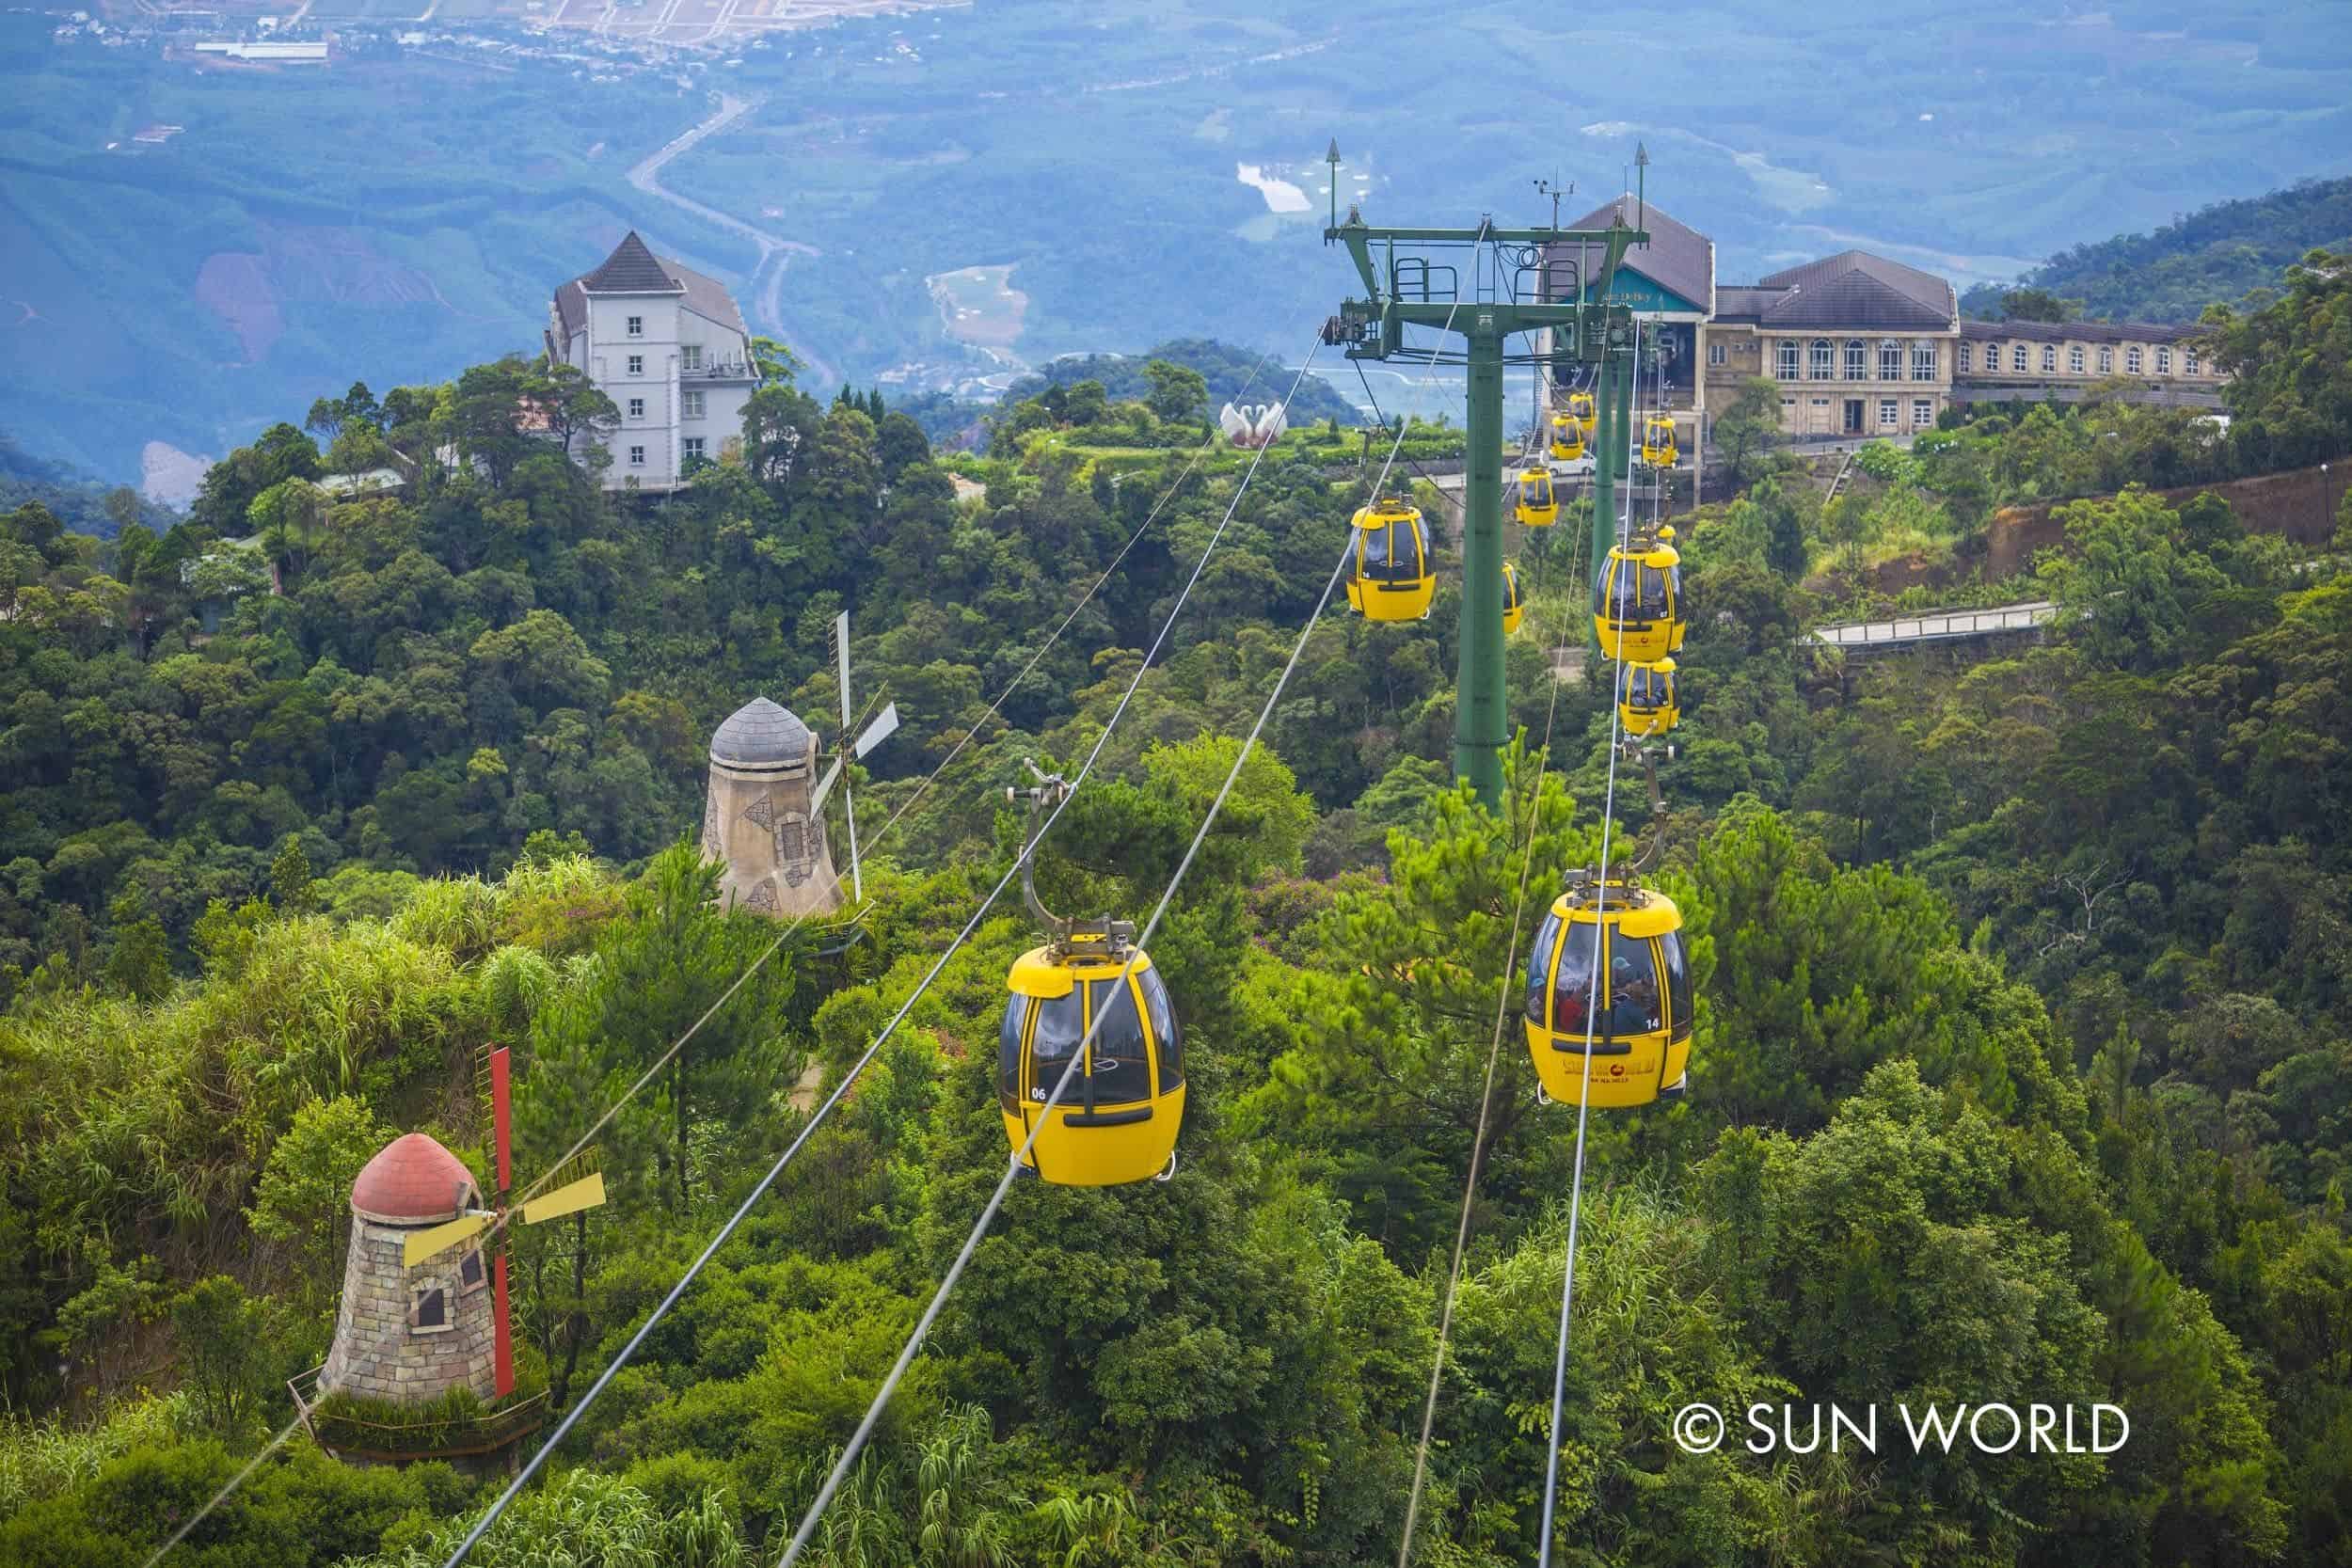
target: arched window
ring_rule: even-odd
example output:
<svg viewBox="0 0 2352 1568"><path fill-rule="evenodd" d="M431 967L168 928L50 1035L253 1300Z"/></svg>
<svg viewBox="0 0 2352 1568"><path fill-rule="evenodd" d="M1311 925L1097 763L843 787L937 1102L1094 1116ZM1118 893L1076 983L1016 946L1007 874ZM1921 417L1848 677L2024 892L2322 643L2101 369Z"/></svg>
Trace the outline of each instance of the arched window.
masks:
<svg viewBox="0 0 2352 1568"><path fill-rule="evenodd" d="M1811 342L1809 353L1809 374L1812 379L1831 379L1834 375L1834 356L1832 344L1826 340L1816 340Z"/></svg>
<svg viewBox="0 0 2352 1568"><path fill-rule="evenodd" d="M2114 366L2114 353L2111 346L2102 346L2098 351L2097 360L2098 372L2103 375L2112 372Z"/></svg>
<svg viewBox="0 0 2352 1568"><path fill-rule="evenodd" d="M1847 341L1844 346L1844 376L1847 381L1860 381L1867 379L1867 349L1862 340L1855 339Z"/></svg>
<svg viewBox="0 0 2352 1568"><path fill-rule="evenodd" d="M1794 381L1801 377L1801 359L1799 343L1793 340L1780 340L1776 345L1776 377L1783 381Z"/></svg>
<svg viewBox="0 0 2352 1568"><path fill-rule="evenodd" d="M1879 379L1891 381L1901 379L1903 372L1903 354L1901 344L1894 340L1882 341L1879 350Z"/></svg>
<svg viewBox="0 0 2352 1568"><path fill-rule="evenodd" d="M2055 344L2044 344L2042 351L2042 369L2044 373L2055 373L2057 370L2057 350Z"/></svg>
<svg viewBox="0 0 2352 1568"><path fill-rule="evenodd" d="M1968 372L1973 370L1973 346L1963 341L1957 346L1957 367L1959 371Z"/></svg>
<svg viewBox="0 0 2352 1568"><path fill-rule="evenodd" d="M2144 360L2142 349L2136 344L2126 348L2126 372L2132 374L2142 374Z"/></svg>
<svg viewBox="0 0 2352 1568"><path fill-rule="evenodd" d="M2017 372L2026 372L2029 369L2029 349L2024 342L2013 345L2011 358L2012 370Z"/></svg>
<svg viewBox="0 0 2352 1568"><path fill-rule="evenodd" d="M1918 382L1933 382L1937 374L1937 350L1933 341L1916 340L1911 344L1912 380Z"/></svg>
<svg viewBox="0 0 2352 1568"><path fill-rule="evenodd" d="M2068 368L2070 372L2075 374L2083 374L2086 367L2084 347L2080 344L2069 344L2068 355Z"/></svg>
<svg viewBox="0 0 2352 1568"><path fill-rule="evenodd" d="M2200 373L2200 358L2198 351L2194 347L2184 350L2184 375L2195 376Z"/></svg>
<svg viewBox="0 0 2352 1568"><path fill-rule="evenodd" d="M2161 374L2169 374L2171 367L2171 354L2169 347L2159 347L2156 351L2156 372Z"/></svg>

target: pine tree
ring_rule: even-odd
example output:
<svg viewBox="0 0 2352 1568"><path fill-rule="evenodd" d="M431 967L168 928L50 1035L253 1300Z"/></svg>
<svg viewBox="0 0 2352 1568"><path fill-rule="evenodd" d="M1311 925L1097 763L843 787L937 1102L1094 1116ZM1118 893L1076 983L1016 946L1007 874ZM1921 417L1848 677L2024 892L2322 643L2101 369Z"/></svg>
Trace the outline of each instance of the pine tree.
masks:
<svg viewBox="0 0 2352 1568"><path fill-rule="evenodd" d="M1782 579L1793 582L1803 578L1809 560L1802 521L1796 507L1776 483L1769 482L1758 486L1752 499L1764 510L1766 529L1765 562Z"/></svg>
<svg viewBox="0 0 2352 1568"><path fill-rule="evenodd" d="M272 899L280 911L288 914L307 912L315 907L316 898L310 862L297 836L290 834L272 864L270 874Z"/></svg>
<svg viewBox="0 0 2352 1568"><path fill-rule="evenodd" d="M120 929L106 966L106 979L118 989L140 1001L152 1001L162 996L170 987L169 942L161 922L151 914Z"/></svg>

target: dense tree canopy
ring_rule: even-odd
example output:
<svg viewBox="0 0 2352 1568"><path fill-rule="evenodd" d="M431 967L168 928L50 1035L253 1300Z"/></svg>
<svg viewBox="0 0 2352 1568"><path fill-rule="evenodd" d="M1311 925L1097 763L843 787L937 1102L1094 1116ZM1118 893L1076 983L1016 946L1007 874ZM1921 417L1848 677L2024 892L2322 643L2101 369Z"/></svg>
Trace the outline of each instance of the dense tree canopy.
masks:
<svg viewBox="0 0 2352 1568"><path fill-rule="evenodd" d="M2073 246L2025 276L2023 291L1981 284L1963 296L1963 309L1971 315L1998 320L2003 303L2022 293L2072 301L2081 313L2107 321L2190 322L2216 300L2234 306L2316 246L2341 250L2352 245L2352 178L2303 181L2283 189L2207 206L2153 230ZM2065 317L2038 315L2026 319L2058 320Z"/></svg>
<svg viewBox="0 0 2352 1568"><path fill-rule="evenodd" d="M1225 801L1151 944L1184 1025L1188 1099L1173 1180L1097 1191L1017 1182L816 1540L820 1564L1353 1564L1394 1560L1444 1322L1415 1562L1500 1568L1537 1555L1577 1118L1537 1100L1517 1014L1529 934L1565 868L1597 859L1612 770L1610 669L1554 673L1589 622L1574 526L1520 543L1531 626L1510 647L1508 787L1498 813L1451 779L1455 565L1435 492L1445 588L1427 623L1306 622L1368 480L1328 433L1294 432L1242 491L1184 375L1057 384L1004 410L992 456L947 459L876 392L817 403L781 373L755 395L741 436L674 497L608 497L564 450L600 412L518 359L434 388L351 388L217 465L190 518L98 542L31 503L0 515L1 962L0 1560L77 1568L140 1560L262 1450L332 1333L356 1170L395 1132L421 1127L486 1170L479 1053L513 1047L517 1165L548 1169L594 1125L610 1202L509 1238L523 1380L572 1406L1014 866L1019 765L1101 760L1039 854L1049 905L1140 917L1162 896L1213 801ZM1620 772L1612 853L1638 839L1682 913L1697 1006L1689 1098L1590 1119L1565 1398L1555 1561L1632 1564L2352 1563L2352 1257L2344 1199L2352 1117L2352 784L2340 693L2352 688L2352 583L2203 499L2176 505L2125 481L2198 436L2158 413L2091 405L1869 453L1834 505L1761 446L1747 493L1680 519L1692 621L1661 807ZM1028 919L1003 902L979 918L840 1104L602 1396L475 1560L732 1564L775 1559L1006 1167L993 1027ZM867 900L853 931L720 911L693 844L705 737L755 692L789 702L835 747L832 621L848 610L859 702L895 701L905 727L855 770ZM448 1465L346 1468L300 1433L266 1455L168 1561L403 1568L442 1560L488 1494ZM1849 665L1800 634L1885 550L1956 546L1996 501L2080 498L2028 582L2060 610L2042 640ZM1677 1446L1670 1423L1690 1402L1777 1407L2001 1401L2122 1407L2134 1434L2111 1453ZM2243 381L2266 430L2329 430L2335 286L2318 266L2230 332L2313 348L2294 371ZM1228 508L1232 518L1150 669L1143 659ZM351 499L331 480L382 460L401 487ZM1296 646L1295 669L1257 747L1240 744ZM1448 1317L1451 1250L1472 1166L1468 1250Z"/></svg>

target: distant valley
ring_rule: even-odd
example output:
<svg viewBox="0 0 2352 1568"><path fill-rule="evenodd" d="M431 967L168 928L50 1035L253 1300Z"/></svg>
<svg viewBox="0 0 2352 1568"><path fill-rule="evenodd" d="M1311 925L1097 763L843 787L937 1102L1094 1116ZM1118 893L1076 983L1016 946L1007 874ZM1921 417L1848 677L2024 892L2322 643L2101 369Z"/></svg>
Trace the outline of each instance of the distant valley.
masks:
<svg viewBox="0 0 2352 1568"><path fill-rule="evenodd" d="M1417 0L1348 19L1294 0L1254 7L981 3L695 48L660 50L443 10L430 22L311 11L301 34L332 40L324 66L226 64L151 40L119 45L40 15L1 17L0 295L12 348L0 423L24 450L167 492L193 467L363 369L372 386L445 379L468 363L535 346L552 285L594 263L629 226L734 288L753 324L803 354L812 383L991 388L1055 356L1204 335L1295 360L1352 277L1318 237L1330 200L1325 145L1342 148L1341 194L1386 218L1544 217L1535 177L1577 182L1565 216L1613 192L1640 144L1654 201L1715 235L1724 282L1851 244L1931 267L1963 286L2006 277L2071 245L2159 226L2189 208L2352 165L2351 43L2328 6L2130 4L2063 22L1992 29L1960 5L1814 7L1802 40L1730 11L1681 13L1659 35ZM659 20L678 7L598 14Z"/></svg>

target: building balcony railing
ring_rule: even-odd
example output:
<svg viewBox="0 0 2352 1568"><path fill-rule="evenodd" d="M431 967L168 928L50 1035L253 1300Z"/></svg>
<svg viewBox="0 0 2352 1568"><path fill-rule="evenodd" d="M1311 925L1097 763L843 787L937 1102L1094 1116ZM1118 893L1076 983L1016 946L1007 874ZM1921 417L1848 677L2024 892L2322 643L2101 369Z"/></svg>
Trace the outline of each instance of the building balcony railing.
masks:
<svg viewBox="0 0 2352 1568"><path fill-rule="evenodd" d="M548 1391L543 1389L458 1416L437 1404L421 1407L410 1419L373 1419L374 1414L388 1408L380 1402L369 1402L370 1418L339 1408L337 1396L318 1390L323 1364L287 1381L301 1423L318 1446L346 1457L383 1462L461 1457L496 1452L542 1427L548 1413Z"/></svg>
<svg viewBox="0 0 2352 1568"><path fill-rule="evenodd" d="M682 381L737 381L749 382L757 380L757 371L746 361L730 361L707 363L696 368L680 370L679 376Z"/></svg>

